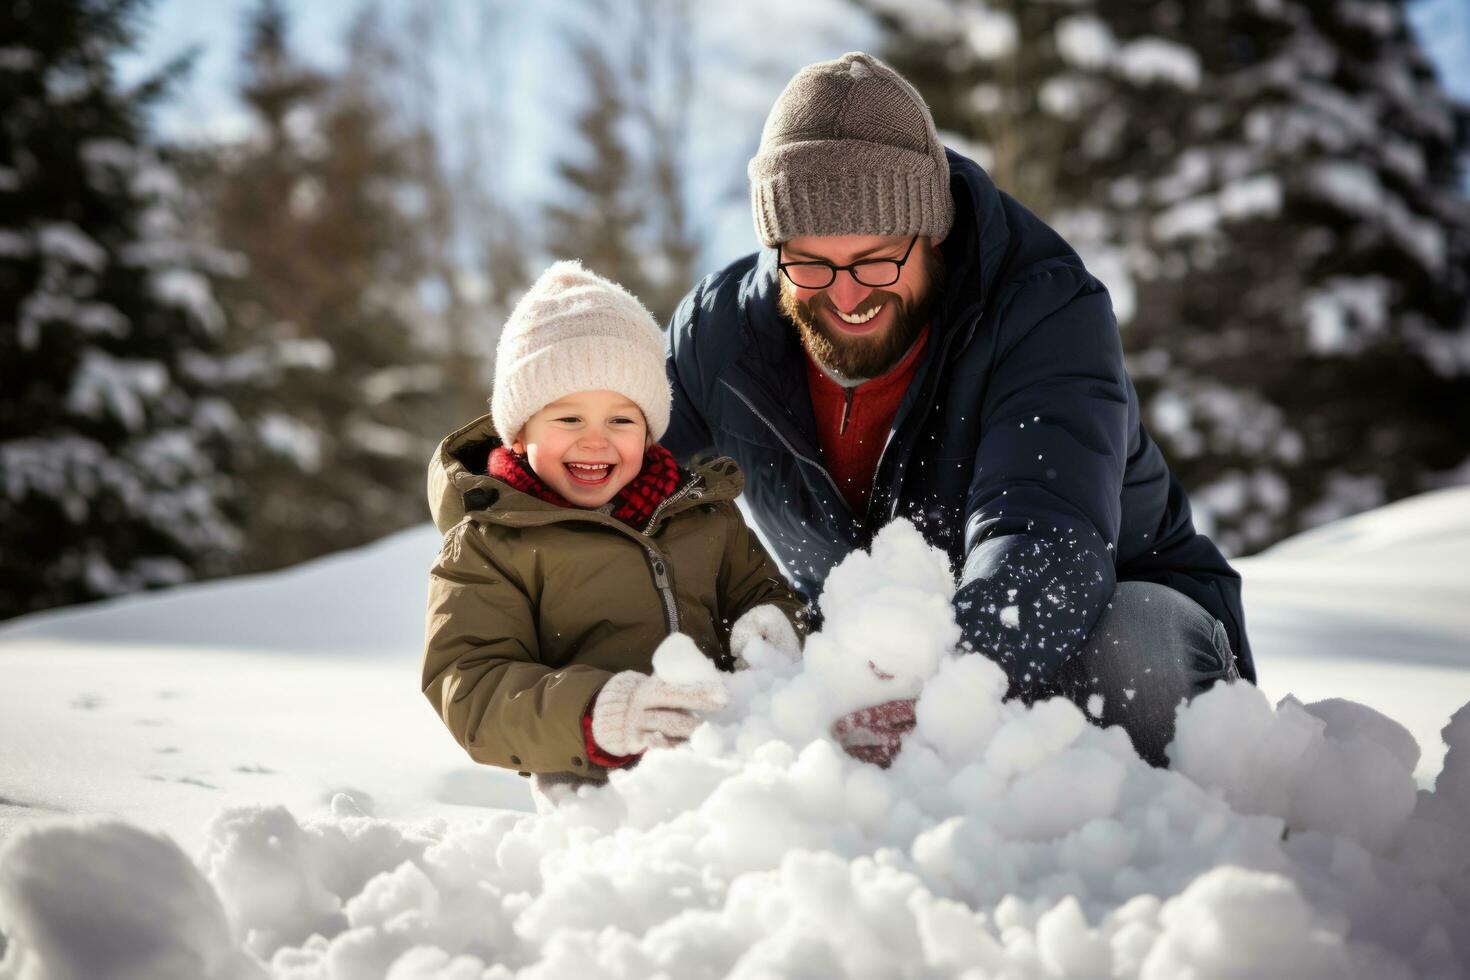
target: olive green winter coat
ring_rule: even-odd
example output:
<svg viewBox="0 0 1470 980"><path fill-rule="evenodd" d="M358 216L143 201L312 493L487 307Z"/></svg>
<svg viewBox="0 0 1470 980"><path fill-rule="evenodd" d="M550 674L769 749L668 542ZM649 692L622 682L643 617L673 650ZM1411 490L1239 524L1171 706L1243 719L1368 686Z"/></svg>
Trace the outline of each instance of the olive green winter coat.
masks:
<svg viewBox="0 0 1470 980"><path fill-rule="evenodd" d="M755 605L775 603L797 624L803 605L734 506L744 481L733 461L721 458L695 468L658 509L645 530L634 529L599 511L557 506L517 490L485 474L487 455L498 443L488 415L447 436L430 461L429 502L445 542L431 570L422 688L456 739L475 761L535 773L571 772L597 779L605 773L587 760L581 717L609 677L628 669L650 672L653 651L670 632L684 632L724 670L732 667L727 644L731 624Z"/></svg>

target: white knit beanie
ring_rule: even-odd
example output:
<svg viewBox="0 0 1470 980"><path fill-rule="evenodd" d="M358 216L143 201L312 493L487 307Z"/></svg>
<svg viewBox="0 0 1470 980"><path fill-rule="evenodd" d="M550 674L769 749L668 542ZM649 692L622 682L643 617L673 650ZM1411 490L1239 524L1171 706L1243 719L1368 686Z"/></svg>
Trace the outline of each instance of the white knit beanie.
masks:
<svg viewBox="0 0 1470 980"><path fill-rule="evenodd" d="M494 425L504 444L509 444L531 416L550 403L577 391L610 390L626 396L643 410L652 440L661 439L669 424L672 397L665 372L663 334L649 311L623 287L583 268L578 261L560 261L547 268L512 310L498 343L491 409Z"/></svg>

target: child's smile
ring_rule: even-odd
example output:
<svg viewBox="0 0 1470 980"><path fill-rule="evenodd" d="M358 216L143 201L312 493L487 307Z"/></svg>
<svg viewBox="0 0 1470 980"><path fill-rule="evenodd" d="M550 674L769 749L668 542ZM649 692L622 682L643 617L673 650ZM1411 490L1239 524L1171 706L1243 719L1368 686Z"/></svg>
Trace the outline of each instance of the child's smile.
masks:
<svg viewBox="0 0 1470 980"><path fill-rule="evenodd" d="M634 402L619 393L608 391L579 391L558 399L531 416L511 448L524 455L540 479L570 503L578 507L597 508L608 502L641 471L648 444L648 430L644 415Z"/></svg>

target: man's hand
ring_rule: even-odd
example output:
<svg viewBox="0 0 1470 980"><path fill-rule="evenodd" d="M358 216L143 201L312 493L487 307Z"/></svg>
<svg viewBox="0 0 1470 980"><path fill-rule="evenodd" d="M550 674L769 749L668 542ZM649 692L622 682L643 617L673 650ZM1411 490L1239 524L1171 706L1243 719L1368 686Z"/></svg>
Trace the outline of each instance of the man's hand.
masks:
<svg viewBox="0 0 1470 980"><path fill-rule="evenodd" d="M593 703L591 714L592 737L604 751L615 756L637 755L651 748L666 746L687 740L702 721L695 712L720 711L729 701L724 687L717 683L675 684L635 671L623 671L613 676L604 686Z"/></svg>
<svg viewBox="0 0 1470 980"><path fill-rule="evenodd" d="M902 738L915 728L915 699L899 699L860 709L842 717L833 724L832 733L847 754L861 761L872 763L886 770L900 750Z"/></svg>

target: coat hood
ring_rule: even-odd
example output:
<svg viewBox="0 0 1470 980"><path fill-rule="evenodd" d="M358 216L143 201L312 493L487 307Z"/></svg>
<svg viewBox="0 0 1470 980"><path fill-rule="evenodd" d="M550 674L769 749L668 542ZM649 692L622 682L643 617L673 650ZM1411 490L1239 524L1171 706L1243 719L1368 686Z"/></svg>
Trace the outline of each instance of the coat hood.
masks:
<svg viewBox="0 0 1470 980"><path fill-rule="evenodd" d="M431 456L427 476L427 497L430 510L439 532L446 533L463 519L467 512L495 507L497 516L515 514L538 524L572 515L603 516L595 512L564 508L517 490L486 473L490 453L501 444L491 417L487 415L468 423L444 438ZM703 491L699 496L699 503L736 498L743 488L744 480L733 460L721 456L693 466L689 473L700 480ZM676 505L669 513L683 509ZM607 522L618 523L608 516Z"/></svg>

